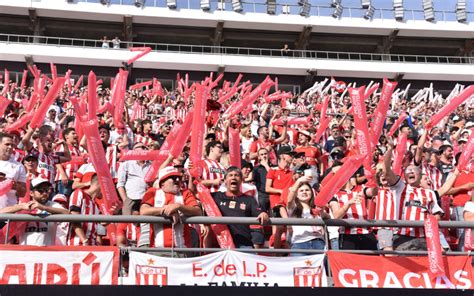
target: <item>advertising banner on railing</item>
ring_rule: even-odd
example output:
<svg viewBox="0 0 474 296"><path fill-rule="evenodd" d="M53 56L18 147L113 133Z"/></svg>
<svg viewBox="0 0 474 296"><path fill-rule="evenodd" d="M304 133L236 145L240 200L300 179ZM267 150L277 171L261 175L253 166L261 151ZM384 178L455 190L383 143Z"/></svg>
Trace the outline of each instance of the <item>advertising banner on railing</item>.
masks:
<svg viewBox="0 0 474 296"><path fill-rule="evenodd" d="M116 285L118 278L119 252L118 248L108 247L53 247L7 246L0 246L0 284L43 285Z"/></svg>
<svg viewBox="0 0 474 296"><path fill-rule="evenodd" d="M471 260L471 256L443 256L446 274L443 276L435 276L430 272L428 256L416 257L385 257L379 256L357 255L330 251L328 254L330 267L333 277L335 287L390 288L419 288L442 289L473 289L473 278Z"/></svg>
<svg viewBox="0 0 474 296"><path fill-rule="evenodd" d="M232 251L224 251L199 257L189 258L165 258L137 252L130 252L129 279L123 284L138 285L158 285L162 286L171 285L226 286L265 287L283 286L288 287L327 287L327 278L323 263L325 255L318 255L294 257L269 257L249 254Z"/></svg>

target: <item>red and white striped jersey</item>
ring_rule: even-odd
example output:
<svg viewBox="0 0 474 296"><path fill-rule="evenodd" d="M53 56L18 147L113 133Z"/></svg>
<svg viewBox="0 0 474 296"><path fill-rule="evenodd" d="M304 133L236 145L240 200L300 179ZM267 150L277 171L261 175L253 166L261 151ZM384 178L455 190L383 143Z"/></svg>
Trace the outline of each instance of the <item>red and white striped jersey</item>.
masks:
<svg viewBox="0 0 474 296"><path fill-rule="evenodd" d="M68 161L70 162L63 163L61 164L69 180L73 180L75 175L82 163L74 161ZM78 148L73 146L73 145L68 144L69 150L72 158L73 157L79 157L81 154ZM64 145L60 145L56 148L56 152L64 152ZM57 181L61 180L61 176L58 170L55 177L55 181Z"/></svg>
<svg viewBox="0 0 474 296"><path fill-rule="evenodd" d="M75 175L74 178L77 178L81 180L82 182L83 177L88 173L95 173L96 171L92 163L90 162L88 163L86 163L80 166Z"/></svg>
<svg viewBox="0 0 474 296"><path fill-rule="evenodd" d="M180 120L180 122L184 122L184 120L188 112L187 110L183 108L178 108L180 109L173 110L173 115L176 120Z"/></svg>
<svg viewBox="0 0 474 296"><path fill-rule="evenodd" d="M177 224L173 226L164 224L153 224L149 231L141 231L141 235L145 235L149 233L149 241L150 247L191 247L191 239L189 227L187 224ZM178 195L167 193L160 189L150 188L143 196L142 204L146 204L155 207L160 208L170 204L181 204L187 206L199 206L193 194L189 191L180 192Z"/></svg>
<svg viewBox="0 0 474 296"><path fill-rule="evenodd" d="M71 102L69 101L68 101L64 103L63 108L66 113L67 116L73 116L75 115L75 111Z"/></svg>
<svg viewBox="0 0 474 296"><path fill-rule="evenodd" d="M435 166L433 166L427 163L423 162L422 165L422 173L426 174L430 179L432 184L432 189L435 190L439 189L443 184L442 179L443 179L443 175L441 171Z"/></svg>
<svg viewBox="0 0 474 296"><path fill-rule="evenodd" d="M135 137L135 143L139 143L139 142L147 146L148 146L154 142L152 138L150 136L143 134L136 134Z"/></svg>
<svg viewBox="0 0 474 296"><path fill-rule="evenodd" d="M46 154L41 152L35 148L33 148L27 153L34 155L38 158L38 165L37 170L38 174L43 176L47 179L48 179L51 184L53 185L56 172L56 168L55 165L59 163L60 160L58 155L57 155L53 153Z"/></svg>
<svg viewBox="0 0 474 296"><path fill-rule="evenodd" d="M133 223L119 223L117 227L117 236L124 236L127 240L127 246L132 247L136 247L139 239L140 231L140 226Z"/></svg>
<svg viewBox="0 0 474 296"><path fill-rule="evenodd" d="M16 161L22 163L23 159L26 155L26 152L24 150L16 149L15 149L12 155L12 158Z"/></svg>
<svg viewBox="0 0 474 296"><path fill-rule="evenodd" d="M72 193L69 204L69 209L73 212L78 212L83 215L99 215L100 213L99 209L93 199L81 189L77 189ZM80 224L84 232L86 237L89 241L89 245L97 245L96 236L97 238L97 223L91 222L84 222ZM80 238L76 234L74 230L72 223L69 229L67 243L68 241L68 245L77 246L82 245Z"/></svg>
<svg viewBox="0 0 474 296"><path fill-rule="evenodd" d="M114 182L117 182L118 171L120 164L120 162L118 162L118 156L119 158L118 151L118 147L115 145L111 144L107 147L106 152L106 160L109 167L112 178L113 178Z"/></svg>
<svg viewBox="0 0 474 296"><path fill-rule="evenodd" d="M375 215L375 220L396 220L396 208L395 203L396 205L395 197L394 193L389 188L379 187L378 194L375 199L376 204Z"/></svg>
<svg viewBox="0 0 474 296"><path fill-rule="evenodd" d="M364 187L359 185L354 187L351 191L340 190L333 198L330 203L334 202L338 202L341 208L351 200L355 197L360 194L364 195ZM358 204L352 204L342 218L343 219L361 219L368 220L368 214L365 200L363 200ZM339 232L345 234L366 234L371 232L371 230L367 228L361 227L345 228L347 227L340 227Z"/></svg>
<svg viewBox="0 0 474 296"><path fill-rule="evenodd" d="M206 160L202 160L203 172L202 180L209 180L224 179L224 178L226 171L225 167L217 161L209 159L204 159ZM219 186L212 186L209 188L210 192L218 192L219 190Z"/></svg>
<svg viewBox="0 0 474 296"><path fill-rule="evenodd" d="M146 106L140 104L136 110L135 119L146 119L147 111L147 110Z"/></svg>
<svg viewBox="0 0 474 296"><path fill-rule="evenodd" d="M398 218L398 220L419 221L424 221L429 213L435 214L444 212L438 205L436 195L433 190L425 189L408 185L402 180L400 179L395 185L391 187L395 195L396 199ZM416 237L424 237L424 233L423 228L404 227L406 228L399 228L396 234Z"/></svg>
<svg viewBox="0 0 474 296"><path fill-rule="evenodd" d="M267 146L272 146L272 148L269 152L269 158L271 165L277 165L277 157L275 152L273 148L274 148L274 144L275 144L273 140L268 140L270 141L263 142L259 139L256 139L250 146L250 152L253 153L257 153L259 149L269 147ZM258 160L254 160L254 164L256 165Z"/></svg>
<svg viewBox="0 0 474 296"><path fill-rule="evenodd" d="M296 112L299 113L308 113L308 109L307 106L302 103L299 103L296 107Z"/></svg>

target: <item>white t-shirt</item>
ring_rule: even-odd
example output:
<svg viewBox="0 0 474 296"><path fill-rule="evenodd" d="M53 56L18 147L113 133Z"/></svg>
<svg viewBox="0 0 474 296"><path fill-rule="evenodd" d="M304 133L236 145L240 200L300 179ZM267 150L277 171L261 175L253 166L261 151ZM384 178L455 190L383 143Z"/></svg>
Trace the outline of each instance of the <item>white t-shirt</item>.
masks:
<svg viewBox="0 0 474 296"><path fill-rule="evenodd" d="M56 244L57 230L57 223L53 222L28 222L23 233L19 236L19 244L22 245L45 246L51 246ZM63 208L60 204L51 201L47 201L45 205L50 207L59 208ZM39 211L34 214L48 214L48 212L44 211ZM61 239L58 240L61 241Z"/></svg>
<svg viewBox="0 0 474 296"><path fill-rule="evenodd" d="M242 153L243 154L249 154L250 152L250 147L255 138L251 137L248 139L244 137L241 137Z"/></svg>
<svg viewBox="0 0 474 296"><path fill-rule="evenodd" d="M324 239L324 231L323 227L319 226L293 225L292 230L291 242L292 244L296 243L300 243L310 241L314 239ZM304 207L301 218L304 219L315 219L311 213L311 209L305 209ZM293 213L296 207L288 210L289 217L293 216Z"/></svg>
<svg viewBox="0 0 474 296"><path fill-rule="evenodd" d="M6 161L0 160L0 173L5 174L5 178L12 180L16 182L21 182L26 183L26 170L22 164L12 159ZM16 190L11 190L1 197L0 195L0 209L17 204Z"/></svg>
<svg viewBox="0 0 474 296"><path fill-rule="evenodd" d="M474 202L470 201L468 201L467 203L466 201L464 208L464 212L467 212L474 213Z"/></svg>

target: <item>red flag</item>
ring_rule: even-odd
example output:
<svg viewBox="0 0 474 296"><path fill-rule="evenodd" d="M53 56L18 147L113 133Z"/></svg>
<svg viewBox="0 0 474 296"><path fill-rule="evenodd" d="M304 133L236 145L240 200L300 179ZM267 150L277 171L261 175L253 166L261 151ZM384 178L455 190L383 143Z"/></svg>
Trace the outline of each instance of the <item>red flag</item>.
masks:
<svg viewBox="0 0 474 296"><path fill-rule="evenodd" d="M332 76L331 81L331 88L337 92L340 93L344 92L345 89L347 85L346 84L344 81L336 81Z"/></svg>

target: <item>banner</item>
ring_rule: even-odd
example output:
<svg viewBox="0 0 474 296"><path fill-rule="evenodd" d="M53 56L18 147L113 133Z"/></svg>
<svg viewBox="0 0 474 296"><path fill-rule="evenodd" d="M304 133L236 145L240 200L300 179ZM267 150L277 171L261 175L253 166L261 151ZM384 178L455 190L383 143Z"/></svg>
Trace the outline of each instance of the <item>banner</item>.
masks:
<svg viewBox="0 0 474 296"><path fill-rule="evenodd" d="M333 277L335 287L390 288L418 288L451 289L473 289L471 256L444 256L443 259L446 270L446 276L433 277L429 270L428 256L420 257L387 257L364 255L359 255L330 251L328 253L330 267Z"/></svg>
<svg viewBox="0 0 474 296"><path fill-rule="evenodd" d="M128 285L148 285L173 286L188 285L211 286L272 287L276 286L293 287L327 287L326 273L324 267L324 255L318 255L294 257L269 257L243 253L228 250L199 257L189 258L165 258L138 252L130 252Z"/></svg>
<svg viewBox="0 0 474 296"><path fill-rule="evenodd" d="M34 285L116 285L118 280L119 252L118 248L108 247L42 247L5 245L0 247L0 285L11 284Z"/></svg>

